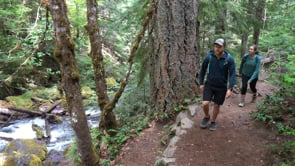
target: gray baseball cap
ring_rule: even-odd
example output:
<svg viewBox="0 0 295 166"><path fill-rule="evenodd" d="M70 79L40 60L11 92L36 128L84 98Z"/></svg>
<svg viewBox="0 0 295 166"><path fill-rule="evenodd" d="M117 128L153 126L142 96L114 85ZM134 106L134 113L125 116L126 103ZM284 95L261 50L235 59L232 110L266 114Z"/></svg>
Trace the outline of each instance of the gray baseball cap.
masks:
<svg viewBox="0 0 295 166"><path fill-rule="evenodd" d="M221 46L225 46L226 44L225 45L225 40L221 38L217 39L214 43L215 44L217 44Z"/></svg>

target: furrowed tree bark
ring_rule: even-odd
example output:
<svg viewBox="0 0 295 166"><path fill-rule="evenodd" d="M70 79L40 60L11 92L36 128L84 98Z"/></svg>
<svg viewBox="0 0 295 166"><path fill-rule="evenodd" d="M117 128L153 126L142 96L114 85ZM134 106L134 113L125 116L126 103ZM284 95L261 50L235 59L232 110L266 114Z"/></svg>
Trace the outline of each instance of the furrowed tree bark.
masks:
<svg viewBox="0 0 295 166"><path fill-rule="evenodd" d="M149 41L151 53L150 54L150 64L151 68L150 73L150 83L151 109L161 114L163 113L174 114L173 109L178 105L183 103L184 99L191 99L196 96L198 85L196 76L199 69L199 60L200 58L197 54L197 12L198 0L186 0L182 1L174 0L159 0L157 6L156 15L153 19L149 32L150 36Z"/></svg>
<svg viewBox="0 0 295 166"><path fill-rule="evenodd" d="M49 0L47 5L52 15L55 38L56 45L54 54L60 62L61 75L62 79L62 87L65 93L71 120L71 124L75 133L78 150L78 154L81 160L81 165L86 166L93 166L98 165L98 157L92 145L92 141L85 113L83 109L82 100L81 89L79 81L79 73L76 62L75 58L74 45L71 35L70 30L70 25L67 14L67 9L66 4L64 0Z"/></svg>

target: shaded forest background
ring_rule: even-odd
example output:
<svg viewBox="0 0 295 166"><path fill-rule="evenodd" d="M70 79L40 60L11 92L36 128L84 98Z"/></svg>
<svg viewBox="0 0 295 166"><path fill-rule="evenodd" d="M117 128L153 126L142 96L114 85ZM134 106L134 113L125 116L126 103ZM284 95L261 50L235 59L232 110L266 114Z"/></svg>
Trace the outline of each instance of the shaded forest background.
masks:
<svg viewBox="0 0 295 166"><path fill-rule="evenodd" d="M154 2L155 8L170 1L146 1L132 0L118 1L114 0L100 1L90 4L83 0L68 0L66 2L71 40L75 54L75 58L80 76L79 82L81 86L84 107L94 106L99 107L96 79L97 72L95 70L91 53L93 48L87 27L87 5L97 6L97 22L103 60L107 93L110 99L115 98L118 90L122 87L126 74L130 74L123 93L114 110L119 125L115 136L106 136L109 142L109 155L103 159L107 161L112 159L118 153L120 145L145 127L150 120L164 120L173 118L175 114L184 108L186 104L197 101L193 97L183 99L170 105L168 110L163 110L161 104L155 102L154 92L150 87L154 83L151 78L153 68L151 58L155 53L151 51L150 43L153 36L152 21L148 26L144 24ZM295 74L294 58L295 46L295 39L294 14L295 2L287 0L268 1L264 0L220 1L222 0L212 1L190 1L196 3L196 18L194 18L196 27L195 42L196 64L197 68L202 59L212 47L213 41L220 36L227 40L227 50L235 57L236 65L240 63L241 57L247 50L248 45L257 43L261 57L265 59L269 58L273 62L263 65L261 80L280 86L280 92L266 99L264 103L258 104L258 108L262 111L252 116L267 123L277 122L278 130L289 137L294 138L295 134L294 102L295 92L294 88ZM46 1L1 0L0 8L0 99L12 102L18 107L34 109L28 102L18 103L10 96L20 96L28 99L34 95L45 99L55 99L64 97L61 77L62 73L58 58L54 55L56 48L56 38L52 16ZM291 155L295 152L295 141L288 141L278 147L278 150L286 160L286 164L295 164L295 159ZM143 37L140 41L135 34L139 34ZM55 91L55 98L52 98L52 91ZM148 31L143 30L143 26L147 26ZM195 98L199 95L195 88ZM190 5L188 1L183 5ZM134 66L129 66L131 61ZM132 123L132 118L137 120Z"/></svg>

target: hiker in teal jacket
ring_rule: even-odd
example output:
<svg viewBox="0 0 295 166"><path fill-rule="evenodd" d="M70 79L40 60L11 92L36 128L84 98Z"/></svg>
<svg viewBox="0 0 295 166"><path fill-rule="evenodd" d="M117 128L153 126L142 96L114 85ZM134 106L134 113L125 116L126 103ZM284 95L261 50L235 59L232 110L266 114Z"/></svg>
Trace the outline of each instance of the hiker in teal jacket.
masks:
<svg viewBox="0 0 295 166"><path fill-rule="evenodd" d="M235 63L234 59L230 54L225 51L226 44L224 39L217 39L214 44L214 50L209 52L203 61L199 76L200 89L203 94L203 100L202 104L205 115L200 125L201 128L205 129L207 126L210 119L209 108L209 104L212 100L214 103L213 114L210 126L210 130L212 131L216 130L217 126L215 122L219 112L220 106L224 103L225 97L231 96L231 92L234 86L235 82ZM207 77L205 82L205 77L208 71Z"/></svg>
<svg viewBox="0 0 295 166"><path fill-rule="evenodd" d="M248 53L244 55L240 66L239 73L242 77L241 100L240 98L240 101L239 106L242 107L245 105L245 101L246 93L248 85L249 84L251 91L252 89L253 94L252 98L252 102L255 102L255 100L257 96L257 91L256 86L258 79L261 63L261 59L258 53L257 46L255 45L251 45L249 48Z"/></svg>

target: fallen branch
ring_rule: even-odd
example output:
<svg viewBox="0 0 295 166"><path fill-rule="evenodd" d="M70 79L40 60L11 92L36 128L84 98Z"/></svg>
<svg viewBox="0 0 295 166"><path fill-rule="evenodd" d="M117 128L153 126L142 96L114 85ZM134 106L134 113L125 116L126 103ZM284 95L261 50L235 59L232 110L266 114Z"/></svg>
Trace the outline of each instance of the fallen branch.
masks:
<svg viewBox="0 0 295 166"><path fill-rule="evenodd" d="M43 116L44 114L44 113L31 110L29 110L13 107L8 107L9 110L18 112L23 113L29 114L35 116Z"/></svg>
<svg viewBox="0 0 295 166"><path fill-rule="evenodd" d="M274 60L271 56L270 58L265 58L262 60L262 64L266 64L274 62Z"/></svg>
<svg viewBox="0 0 295 166"><path fill-rule="evenodd" d="M60 104L62 101L63 100L59 100L57 101L50 107L44 112L49 113L51 113L52 110L56 108L56 106Z"/></svg>
<svg viewBox="0 0 295 166"><path fill-rule="evenodd" d="M44 101L44 99L36 97L31 97L31 101L35 103L40 103Z"/></svg>
<svg viewBox="0 0 295 166"><path fill-rule="evenodd" d="M0 136L0 140L1 139L8 141L12 141L13 139L14 138Z"/></svg>

